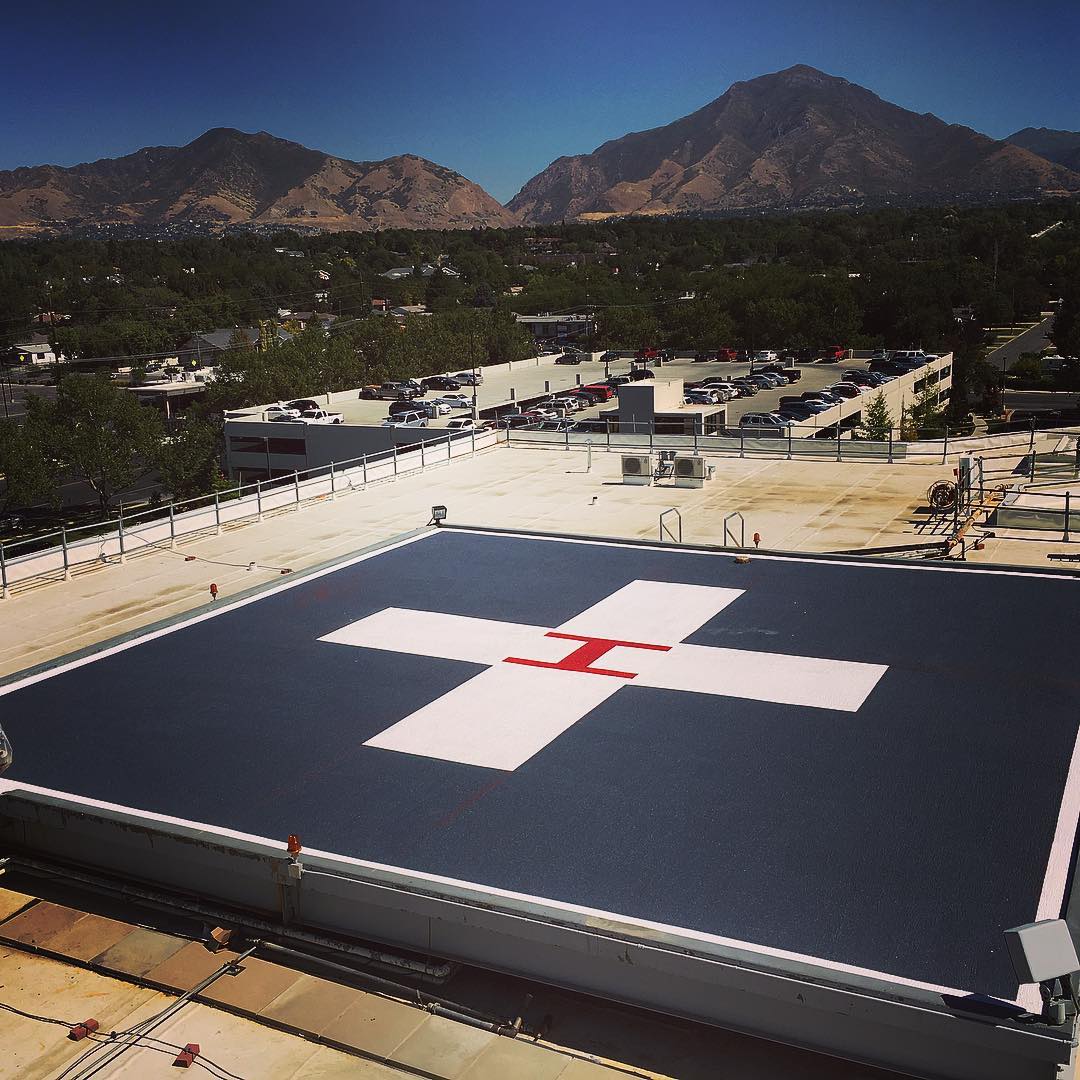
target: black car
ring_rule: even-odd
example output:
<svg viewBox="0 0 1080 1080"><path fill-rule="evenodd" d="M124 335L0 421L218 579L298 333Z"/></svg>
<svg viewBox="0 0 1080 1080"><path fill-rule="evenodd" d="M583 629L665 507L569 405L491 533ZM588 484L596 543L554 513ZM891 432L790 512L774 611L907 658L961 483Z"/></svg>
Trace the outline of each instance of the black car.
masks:
<svg viewBox="0 0 1080 1080"><path fill-rule="evenodd" d="M577 365L588 359L588 354L582 351L574 350L568 350L556 358L555 363L557 365L567 364L570 365Z"/></svg>
<svg viewBox="0 0 1080 1080"><path fill-rule="evenodd" d="M297 399L286 403L285 408L300 410L302 412L312 409L321 409L319 403L311 399Z"/></svg>
<svg viewBox="0 0 1080 1080"><path fill-rule="evenodd" d="M462 384L454 378L442 376L434 376L421 379L421 385L425 390L429 389L438 390L457 390L461 388Z"/></svg>
<svg viewBox="0 0 1080 1080"><path fill-rule="evenodd" d="M816 410L812 409L803 403L793 402L780 403L782 404L774 411L781 416L798 421L805 421L809 420L816 415Z"/></svg>
<svg viewBox="0 0 1080 1080"><path fill-rule="evenodd" d="M645 367L641 368L635 368L628 372L629 377L632 382L655 378L655 374L650 368Z"/></svg>

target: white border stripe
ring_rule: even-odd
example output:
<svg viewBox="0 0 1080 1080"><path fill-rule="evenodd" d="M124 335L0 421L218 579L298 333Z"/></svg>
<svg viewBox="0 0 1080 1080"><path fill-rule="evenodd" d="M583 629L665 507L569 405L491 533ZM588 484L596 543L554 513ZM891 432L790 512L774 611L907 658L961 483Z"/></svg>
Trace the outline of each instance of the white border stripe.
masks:
<svg viewBox="0 0 1080 1080"><path fill-rule="evenodd" d="M302 585L310 581L428 537L432 533L421 533L388 544L350 559L310 572L299 572L281 584L257 592L247 597L221 603L212 602L212 608L199 614L93 652L71 661L43 670L19 680L0 686L0 697L22 688L115 654L238 609L268 597Z"/></svg>
<svg viewBox="0 0 1080 1080"><path fill-rule="evenodd" d="M932 993L960 997L970 996L973 992L925 982L814 956L638 918L462 880L305 847L303 855L364 870L390 874L434 886L444 886L476 892L482 897L514 901L548 908L577 917L582 924L578 929L584 932L608 930L618 934L618 924L782 960L922 990ZM40 794L93 809L116 812L125 817L188 829L209 835L213 842L231 839L270 847L285 857L286 853L281 841L149 811L137 811L125 806L14 781L0 780L0 799L7 794ZM370 879L372 884L409 891L410 880L395 883ZM544 920L541 913L510 911L513 916ZM468 903L468 898L442 896L452 903ZM614 926L589 926L588 919L597 919ZM663 948L663 942L645 942L655 948ZM719 957L723 962L738 963L736 958ZM785 972L786 977L800 977L794 972ZM994 999L1017 1004L1009 999Z"/></svg>

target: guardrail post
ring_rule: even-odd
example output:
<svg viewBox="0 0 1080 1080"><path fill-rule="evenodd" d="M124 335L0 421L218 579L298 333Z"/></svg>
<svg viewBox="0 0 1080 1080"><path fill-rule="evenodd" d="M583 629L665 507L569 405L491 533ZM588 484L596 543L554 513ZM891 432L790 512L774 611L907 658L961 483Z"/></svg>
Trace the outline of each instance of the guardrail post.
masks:
<svg viewBox="0 0 1080 1080"><path fill-rule="evenodd" d="M395 443L392 448L393 474L396 478L398 474L397 446Z"/></svg>
<svg viewBox="0 0 1080 1080"><path fill-rule="evenodd" d="M174 504L170 501L169 508L170 544L170 549L175 549L176 545L175 522Z"/></svg>
<svg viewBox="0 0 1080 1080"><path fill-rule="evenodd" d="M793 425L789 423L787 426L787 460L792 460L793 447L792 443L793 437Z"/></svg>
<svg viewBox="0 0 1080 1080"><path fill-rule="evenodd" d="M698 453L698 433L696 429L693 434L693 450L695 455L699 454Z"/></svg>
<svg viewBox="0 0 1080 1080"><path fill-rule="evenodd" d="M891 426L888 433L888 463L890 464L894 463L893 448L894 430Z"/></svg>
<svg viewBox="0 0 1080 1080"><path fill-rule="evenodd" d="M9 598L9 590L6 558L3 543L0 543L0 599L5 599Z"/></svg>
<svg viewBox="0 0 1080 1080"><path fill-rule="evenodd" d="M836 459L838 462L842 460L841 452L841 428L839 420L836 425L837 436L836 437Z"/></svg>
<svg viewBox="0 0 1080 1080"><path fill-rule="evenodd" d="M300 507L299 470L294 470L294 490L295 504L298 511Z"/></svg>
<svg viewBox="0 0 1080 1080"><path fill-rule="evenodd" d="M122 564L126 562L125 539L124 527L122 513L122 504L119 511L118 528L119 560ZM65 556L66 554L66 545L65 547Z"/></svg>
<svg viewBox="0 0 1080 1080"><path fill-rule="evenodd" d="M740 458L745 458L745 430L740 426L739 434L740 436Z"/></svg>
<svg viewBox="0 0 1080 1080"><path fill-rule="evenodd" d="M945 424L944 431L943 449L942 464L946 464L947 461L948 451L949 429L948 424Z"/></svg>
<svg viewBox="0 0 1080 1080"><path fill-rule="evenodd" d="M650 424L649 433L649 448L651 452L654 445L654 428Z"/></svg>
<svg viewBox="0 0 1080 1080"><path fill-rule="evenodd" d="M362 482L363 486L366 486L368 481L367 468L367 456L363 454L361 459L362 471Z"/></svg>
<svg viewBox="0 0 1080 1080"><path fill-rule="evenodd" d="M1063 542L1070 542L1070 529L1071 497L1071 492L1067 489L1065 493L1064 512L1064 521Z"/></svg>
<svg viewBox="0 0 1080 1080"><path fill-rule="evenodd" d="M256 479L256 486L257 508L257 520L261 522L263 519L261 485L261 480Z"/></svg>
<svg viewBox="0 0 1080 1080"><path fill-rule="evenodd" d="M61 526L61 543L63 567L63 580L70 580L69 554L66 538L66 527Z"/></svg>
<svg viewBox="0 0 1080 1080"><path fill-rule="evenodd" d="M220 500L219 494L215 492L214 497L215 525L217 535L221 534Z"/></svg>
<svg viewBox="0 0 1080 1080"><path fill-rule="evenodd" d="M471 443L471 454L475 455L476 449L476 429L475 426L470 429ZM450 453L449 446L449 436L448 439L448 457Z"/></svg>
<svg viewBox="0 0 1080 1080"><path fill-rule="evenodd" d="M332 460L330 464L330 500L334 502L335 494L335 464Z"/></svg>

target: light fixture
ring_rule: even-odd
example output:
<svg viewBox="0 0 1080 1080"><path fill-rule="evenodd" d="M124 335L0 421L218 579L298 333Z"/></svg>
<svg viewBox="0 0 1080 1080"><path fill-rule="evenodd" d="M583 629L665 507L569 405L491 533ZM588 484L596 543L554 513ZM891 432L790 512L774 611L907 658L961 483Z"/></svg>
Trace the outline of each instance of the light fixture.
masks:
<svg viewBox="0 0 1080 1080"><path fill-rule="evenodd" d="M1075 977L1080 971L1080 961L1067 923L1061 919L1050 919L1015 927L1004 932L1007 947L1017 979L1021 984L1038 983L1044 1004L1042 1018L1046 1023L1057 1026L1066 1023L1066 1005L1070 1000L1076 1013L1080 1013Z"/></svg>
<svg viewBox="0 0 1080 1080"><path fill-rule="evenodd" d="M428 522L437 526L447 518L447 507L444 505L436 505L431 507L431 520Z"/></svg>

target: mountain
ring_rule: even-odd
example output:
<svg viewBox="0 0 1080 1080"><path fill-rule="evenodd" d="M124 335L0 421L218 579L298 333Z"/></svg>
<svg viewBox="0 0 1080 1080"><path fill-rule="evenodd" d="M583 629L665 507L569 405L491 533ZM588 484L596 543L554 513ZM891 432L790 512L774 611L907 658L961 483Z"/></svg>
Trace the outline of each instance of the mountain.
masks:
<svg viewBox="0 0 1080 1080"><path fill-rule="evenodd" d="M101 223L165 224L186 221L221 223L252 222L313 225L330 230L364 230L380 228L466 228L515 224L513 216L486 192L457 173L419 157L404 155L373 162L354 162L260 132L252 135L224 127L210 130L184 147L149 147L117 159L106 159L69 168L49 165L0 171L0 226L26 225L29 231L66 225Z"/></svg>
<svg viewBox="0 0 1080 1080"><path fill-rule="evenodd" d="M987 200L1080 190L1080 174L1045 160L1018 146L996 141L967 128L948 124L930 114L916 114L885 101L860 86L802 65L733 85L721 97L692 114L667 125L607 142L590 154L559 158L525 185L508 205L525 223L545 224L568 219L595 220L614 215L720 212L753 209L791 209L900 201Z"/></svg>
<svg viewBox="0 0 1080 1080"><path fill-rule="evenodd" d="M1035 128L1029 127L1007 137L1006 141L1030 151L1050 161L1076 171L1080 171L1080 132L1067 131L1044 128Z"/></svg>

